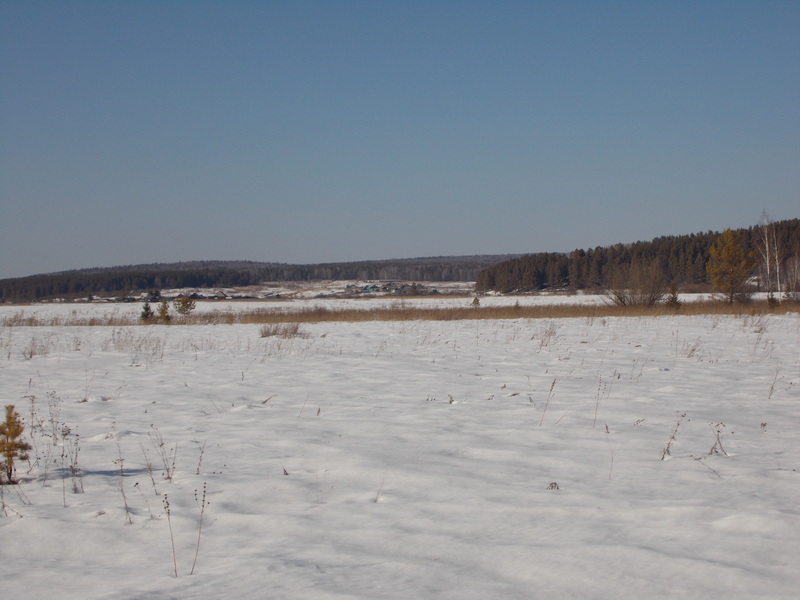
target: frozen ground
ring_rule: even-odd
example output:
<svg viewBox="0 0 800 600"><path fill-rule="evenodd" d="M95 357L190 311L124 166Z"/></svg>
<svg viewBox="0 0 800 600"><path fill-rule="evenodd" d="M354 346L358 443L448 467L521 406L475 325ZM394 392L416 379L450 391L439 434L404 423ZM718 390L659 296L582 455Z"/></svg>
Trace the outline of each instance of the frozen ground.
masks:
<svg viewBox="0 0 800 600"><path fill-rule="evenodd" d="M259 337L259 325L0 328L0 402L17 405L34 448L30 461L19 465L20 486L3 486L0 545L4 597L29 599L388 598L795 598L800 584L800 473L800 317L683 317L492 321L323 323L302 326L300 338ZM23 311L139 311L139 305L47 305ZM204 488L206 502L194 575L189 575L195 556ZM20 312L18 307L0 307L0 317Z"/></svg>

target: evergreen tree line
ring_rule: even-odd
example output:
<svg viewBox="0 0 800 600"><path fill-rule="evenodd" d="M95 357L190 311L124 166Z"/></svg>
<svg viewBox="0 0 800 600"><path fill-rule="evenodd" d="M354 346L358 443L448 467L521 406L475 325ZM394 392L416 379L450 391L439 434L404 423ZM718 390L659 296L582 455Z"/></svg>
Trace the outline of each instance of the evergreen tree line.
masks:
<svg viewBox="0 0 800 600"><path fill-rule="evenodd" d="M0 280L0 302L23 302L54 298L73 298L108 295L126 295L161 289L190 288L228 288L258 285L271 281L291 282L329 280L396 280L425 282L444 281L476 281L476 291L498 291L503 293L548 289L608 289L623 286L645 267L651 272L656 272L660 281L681 286L709 284L707 270L712 248L722 234L710 231L691 235L659 237L651 241L575 250L569 253L539 253L526 255L442 257L302 265L240 261L202 261L89 269ZM800 258L800 219L769 223L778 255L773 259L780 263ZM735 231L745 250L758 257L764 224Z"/></svg>
<svg viewBox="0 0 800 600"><path fill-rule="evenodd" d="M23 302L54 298L76 298L99 295L126 295L152 290L186 288L229 288L259 285L272 281L289 282L331 280L397 280L427 282L442 281L473 281L484 267L506 259L509 255L488 256L443 257L303 265L294 265L275 263L208 261L116 267L100 269L89 269L0 280L0 302Z"/></svg>
<svg viewBox="0 0 800 600"><path fill-rule="evenodd" d="M681 286L709 284L707 269L712 247L722 235L718 232L708 232L688 235L660 237L648 242L643 241L584 250L578 249L568 253L538 253L511 259L484 269L476 277L476 291L496 291L504 293L565 288L576 290L585 289L607 289L626 285L632 274L644 267L656 271L660 281ZM800 219L768 223L774 234L775 246L779 251L778 261L783 262L800 255ZM757 256L763 225L735 231L745 250Z"/></svg>

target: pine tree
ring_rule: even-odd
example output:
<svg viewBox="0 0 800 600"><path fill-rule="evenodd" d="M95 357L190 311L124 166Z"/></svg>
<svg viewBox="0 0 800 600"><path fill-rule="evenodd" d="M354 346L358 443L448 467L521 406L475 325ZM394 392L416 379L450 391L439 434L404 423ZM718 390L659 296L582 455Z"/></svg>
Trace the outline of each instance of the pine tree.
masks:
<svg viewBox="0 0 800 600"><path fill-rule="evenodd" d="M145 302L142 309L140 317L144 321L149 321L154 315L149 302Z"/></svg>
<svg viewBox="0 0 800 600"><path fill-rule="evenodd" d="M747 283L755 264L752 252L745 250L741 239L741 235L727 228L722 234L710 251L710 257L707 269L709 278L714 289L724 295L729 303L733 303L737 297L741 297L745 294Z"/></svg>
<svg viewBox="0 0 800 600"><path fill-rule="evenodd" d="M7 478L7 483L12 484L16 483L13 477L15 459L23 460L27 460L28 456L27 452L31 450L31 446L25 442L19 441L24 429L19 414L14 409L14 405L6 405L5 410L6 412L5 421L0 424L0 456L3 459L2 466Z"/></svg>
<svg viewBox="0 0 800 600"><path fill-rule="evenodd" d="M168 315L169 308L168 304L166 300L162 300L158 307L158 317L161 321L166 322L170 321L171 318L169 314Z"/></svg>

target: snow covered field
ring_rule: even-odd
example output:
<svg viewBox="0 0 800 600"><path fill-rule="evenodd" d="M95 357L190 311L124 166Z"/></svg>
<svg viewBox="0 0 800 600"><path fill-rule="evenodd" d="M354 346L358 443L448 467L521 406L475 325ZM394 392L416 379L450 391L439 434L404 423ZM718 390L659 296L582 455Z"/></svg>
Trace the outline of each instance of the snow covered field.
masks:
<svg viewBox="0 0 800 600"><path fill-rule="evenodd" d="M19 464L20 486L1 486L0 545L4 597L21 599L396 598L486 599L491 598L796 598L800 587L800 317L792 315L492 321L323 323L302 325L299 337L260 337L258 325L0 328L0 404L16 404L34 449L30 461ZM64 305L0 308L0 318L18 313L140 311L141 305Z"/></svg>

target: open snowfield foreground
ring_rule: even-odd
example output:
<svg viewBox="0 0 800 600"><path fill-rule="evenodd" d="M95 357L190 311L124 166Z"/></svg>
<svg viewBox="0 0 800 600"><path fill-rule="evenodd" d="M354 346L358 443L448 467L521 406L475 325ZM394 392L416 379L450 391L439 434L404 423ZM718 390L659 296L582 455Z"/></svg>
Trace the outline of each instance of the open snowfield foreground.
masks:
<svg viewBox="0 0 800 600"><path fill-rule="evenodd" d="M329 323L302 324L297 335L261 337L259 325L157 325L118 327L0 327L0 402L15 405L25 424L31 459L18 464L19 486L1 486L0 551L4 599L174 599L248 598L301 599L380 598L511 599L549 598L797 598L800 580L800 316L776 315ZM0 308L0 318L24 312L140 311L140 305L50 305Z"/></svg>

